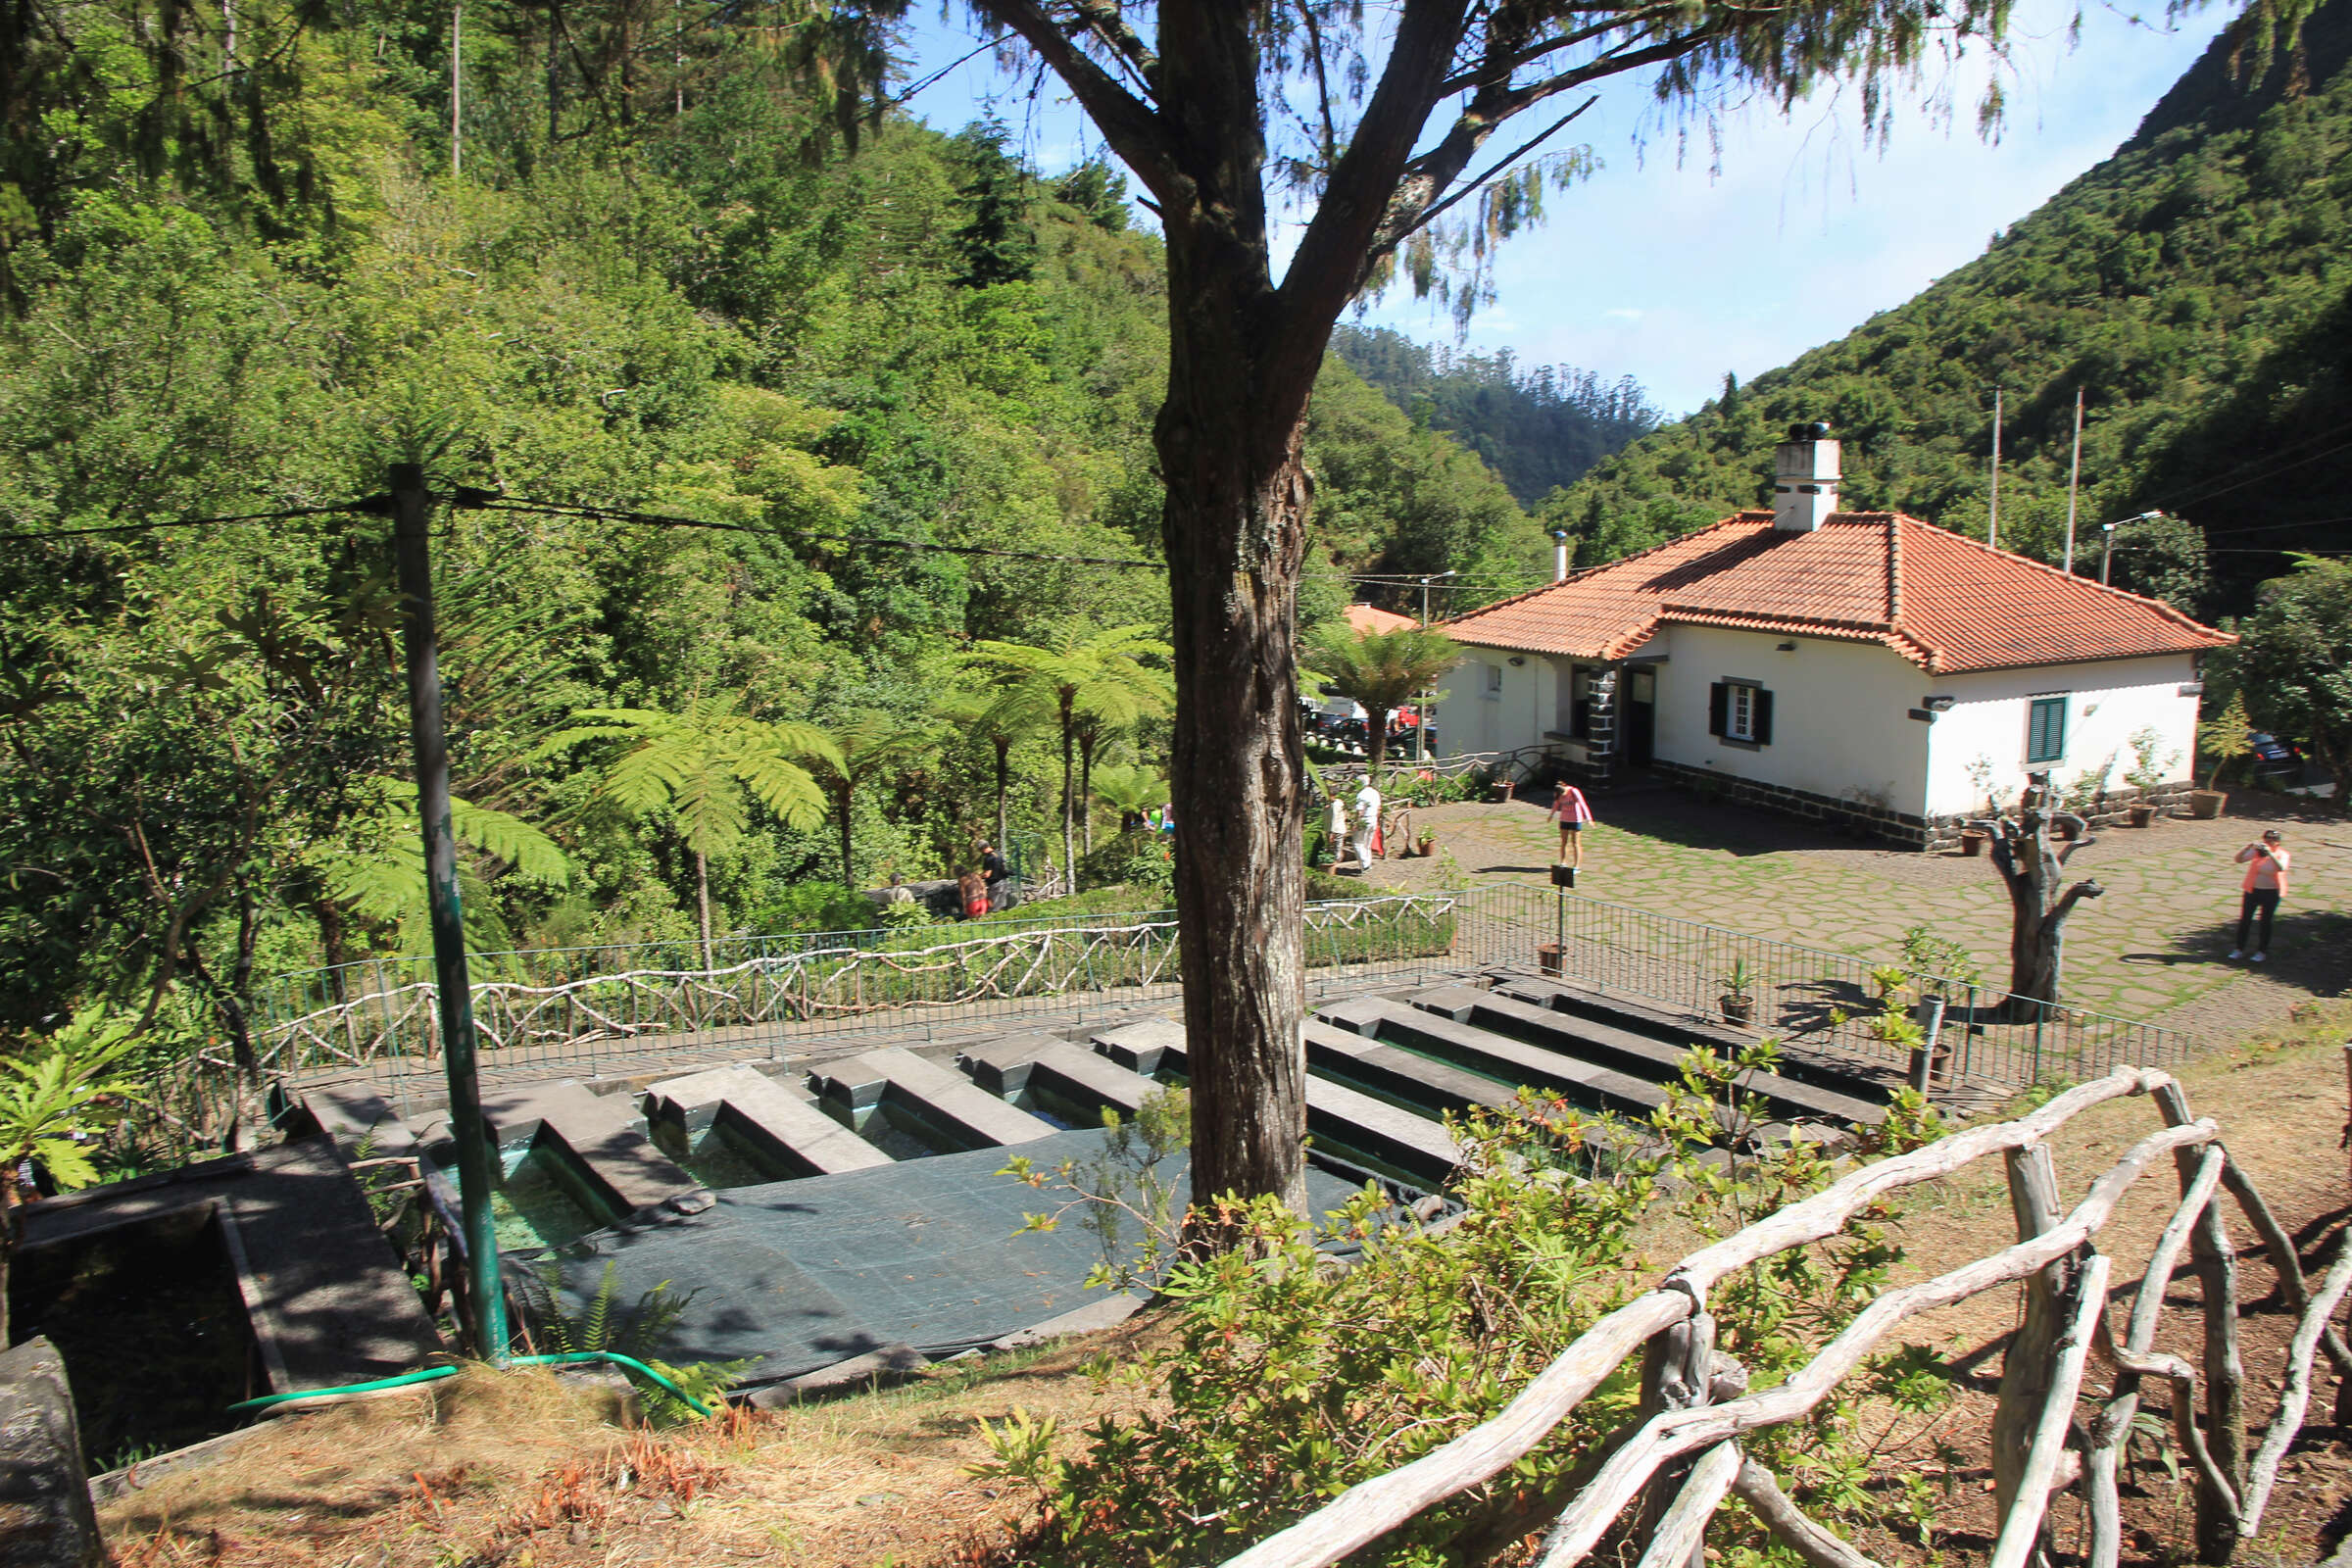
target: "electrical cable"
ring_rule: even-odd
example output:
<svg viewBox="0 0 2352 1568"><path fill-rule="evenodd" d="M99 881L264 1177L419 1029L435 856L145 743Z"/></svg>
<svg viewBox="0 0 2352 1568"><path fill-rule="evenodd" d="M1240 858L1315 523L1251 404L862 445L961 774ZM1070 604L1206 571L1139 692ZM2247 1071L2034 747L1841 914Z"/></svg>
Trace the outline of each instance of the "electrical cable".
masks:
<svg viewBox="0 0 2352 1568"><path fill-rule="evenodd" d="M896 549L917 554L930 552L1052 563L1158 570L1166 570L1166 563L1141 558L1067 556L991 547L904 540L872 535L826 533L683 517L667 514L487 497L485 492L460 490L452 504L471 510L511 513L529 513L634 523L638 525L739 532L782 540Z"/></svg>
<svg viewBox="0 0 2352 1568"><path fill-rule="evenodd" d="M169 528L199 527L377 510L378 498L366 498L359 501L249 514L205 517L159 519L141 522L85 527L0 532L0 540L31 540L133 533Z"/></svg>

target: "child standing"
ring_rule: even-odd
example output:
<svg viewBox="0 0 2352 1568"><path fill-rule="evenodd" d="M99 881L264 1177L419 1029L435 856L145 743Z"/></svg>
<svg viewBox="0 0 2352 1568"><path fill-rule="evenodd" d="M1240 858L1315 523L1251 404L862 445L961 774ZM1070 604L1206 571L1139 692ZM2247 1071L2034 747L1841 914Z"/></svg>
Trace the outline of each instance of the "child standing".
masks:
<svg viewBox="0 0 2352 1568"><path fill-rule="evenodd" d="M1595 818L1581 789L1564 782L1557 787L1549 814L1557 823L1560 836L1556 862L1574 866L1581 866L1581 837L1584 826Z"/></svg>

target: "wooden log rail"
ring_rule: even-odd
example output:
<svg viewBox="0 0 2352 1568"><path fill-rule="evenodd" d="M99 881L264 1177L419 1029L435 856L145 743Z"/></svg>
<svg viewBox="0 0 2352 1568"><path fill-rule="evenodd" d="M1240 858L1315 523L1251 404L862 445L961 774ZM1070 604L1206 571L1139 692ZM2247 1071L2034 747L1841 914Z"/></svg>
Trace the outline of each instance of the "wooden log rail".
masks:
<svg viewBox="0 0 2352 1568"><path fill-rule="evenodd" d="M2034 1376L2006 1377L1995 1429L2017 1434L1990 1568L2025 1568L2044 1545L2050 1498L2080 1481L2091 1520L2089 1568L2116 1568L2122 1544L2116 1472L2145 1378L2168 1385L2174 1435L2198 1474L2198 1537L2212 1562L2253 1536L2309 1401L2314 1359L2324 1349L2339 1372L2352 1362L2329 1320L2352 1287L2352 1240L2315 1291L2308 1283L2293 1246L2209 1120L2192 1119L2179 1084L2159 1070L2126 1067L2066 1092L2026 1117L1962 1132L1914 1152L1857 1168L1828 1188L1685 1258L1654 1288L1596 1321L1496 1416L1412 1462L1350 1488L1322 1508L1229 1559L1224 1568L1322 1568L1372 1543L1432 1505L1491 1480L1537 1446L1630 1355L1642 1353L1642 1406L1549 1528L1541 1568L1573 1568L1628 1518L1644 1568L1684 1568L1703 1553L1708 1521L1729 1495L1740 1498L1763 1526L1814 1568L1878 1568L1846 1542L1803 1514L1775 1476L1740 1449L1743 1435L1804 1418L1875 1353L1903 1321L2028 1279L2046 1294L2046 1331L2031 1346L2023 1329L2010 1348L2035 1357ZM1724 1277L1778 1253L1828 1239L1885 1194L1943 1178L1992 1153L2007 1158L2020 1235L2018 1243L1940 1276L1882 1294L1784 1384L1749 1395L1741 1369L1713 1355L1707 1294ZM2243 1460L2244 1431L2215 1431L2217 1417L2242 1410L2233 1250L2215 1199L2228 1191L2265 1244L2296 1321L2278 1407L2250 1465ZM2174 1156L2182 1194L2151 1255L2120 1343L2107 1324L2111 1258L2092 1246L2130 1188L2162 1155ZM2148 1094L2168 1125L2136 1144L2060 1215L2045 1139L2075 1116L2109 1100ZM2206 1288L2204 1367L2150 1350L2168 1284L2186 1248ZM2086 1372L2094 1360L2113 1372L2113 1393L2084 1422L2077 1418ZM2198 1424L2198 1392L2206 1394L2207 1424Z"/></svg>

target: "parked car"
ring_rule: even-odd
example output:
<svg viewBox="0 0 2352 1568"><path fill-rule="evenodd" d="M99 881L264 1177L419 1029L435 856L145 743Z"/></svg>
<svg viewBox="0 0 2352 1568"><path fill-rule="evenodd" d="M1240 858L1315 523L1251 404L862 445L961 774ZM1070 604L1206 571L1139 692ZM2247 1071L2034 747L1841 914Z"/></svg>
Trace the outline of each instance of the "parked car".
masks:
<svg viewBox="0 0 2352 1568"><path fill-rule="evenodd" d="M2283 765L2301 762L2301 754L2293 745L2268 732L2254 732L2248 737L2253 754L2260 762L2267 765Z"/></svg>

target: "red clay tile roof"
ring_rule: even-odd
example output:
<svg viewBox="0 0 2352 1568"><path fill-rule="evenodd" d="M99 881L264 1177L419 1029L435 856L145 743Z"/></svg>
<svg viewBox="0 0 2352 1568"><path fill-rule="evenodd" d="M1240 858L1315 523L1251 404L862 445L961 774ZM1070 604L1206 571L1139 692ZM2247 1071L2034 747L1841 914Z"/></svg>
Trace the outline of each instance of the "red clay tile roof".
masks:
<svg viewBox="0 0 2352 1568"><path fill-rule="evenodd" d="M2194 651L2233 640L2154 600L2107 588L1899 514L1836 513L1812 533L1776 531L1770 514L1750 511L1653 549L1445 622L1445 629L1463 644L1598 660L1623 659L1651 638L1660 624L1694 623L1883 643L1933 674Z"/></svg>
<svg viewBox="0 0 2352 1568"><path fill-rule="evenodd" d="M1345 612L1348 623L1359 636L1389 632L1421 624L1415 617L1387 611L1365 604L1348 604Z"/></svg>

